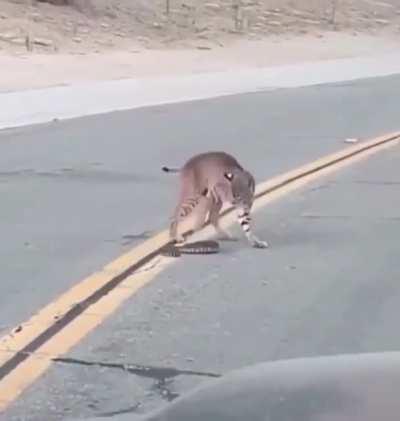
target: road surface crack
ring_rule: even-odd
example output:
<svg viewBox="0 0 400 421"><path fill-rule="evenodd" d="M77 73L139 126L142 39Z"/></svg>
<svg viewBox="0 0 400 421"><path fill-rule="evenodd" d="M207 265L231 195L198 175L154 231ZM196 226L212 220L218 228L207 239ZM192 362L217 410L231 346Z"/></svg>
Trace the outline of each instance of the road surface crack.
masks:
<svg viewBox="0 0 400 421"><path fill-rule="evenodd" d="M140 403L139 403L132 406L114 411L104 412L101 413L96 415L96 417L105 418L109 418L114 417L120 415L132 413L136 413L140 407Z"/></svg>
<svg viewBox="0 0 400 421"><path fill-rule="evenodd" d="M110 362L94 361L72 358L56 357L51 360L57 363L69 364L107 368L112 368L121 370L143 377L155 379L167 379L182 375L209 377L217 378L222 376L221 374L210 372L183 369L179 369L172 367L167 367L149 366L136 364L114 363Z"/></svg>

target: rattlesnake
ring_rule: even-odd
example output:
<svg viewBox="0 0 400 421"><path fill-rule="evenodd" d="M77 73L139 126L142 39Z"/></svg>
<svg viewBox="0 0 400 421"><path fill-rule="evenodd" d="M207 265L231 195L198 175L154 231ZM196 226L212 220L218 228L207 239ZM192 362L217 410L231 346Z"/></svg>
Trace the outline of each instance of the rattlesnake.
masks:
<svg viewBox="0 0 400 421"><path fill-rule="evenodd" d="M161 255L169 257L179 257L183 254L214 254L219 252L219 244L215 241L210 240L208 241L200 241L188 243L181 245L176 245L172 243L167 244L161 251Z"/></svg>

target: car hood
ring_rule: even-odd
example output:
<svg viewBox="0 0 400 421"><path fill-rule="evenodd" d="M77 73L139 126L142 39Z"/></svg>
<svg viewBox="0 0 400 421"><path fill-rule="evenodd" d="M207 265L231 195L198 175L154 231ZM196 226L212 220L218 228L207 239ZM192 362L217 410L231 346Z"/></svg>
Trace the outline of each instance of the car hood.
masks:
<svg viewBox="0 0 400 421"><path fill-rule="evenodd" d="M326 357L296 359L264 363L233 371L216 380L211 380L155 412L141 416L129 414L118 417L112 417L112 421L280 421L400 421L400 352L383 352L385 353L341 355Z"/></svg>

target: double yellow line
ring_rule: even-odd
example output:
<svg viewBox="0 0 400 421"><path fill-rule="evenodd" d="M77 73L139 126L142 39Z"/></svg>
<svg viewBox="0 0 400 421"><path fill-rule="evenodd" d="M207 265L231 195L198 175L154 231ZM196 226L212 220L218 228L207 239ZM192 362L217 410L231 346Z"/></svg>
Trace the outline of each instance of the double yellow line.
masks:
<svg viewBox="0 0 400 421"><path fill-rule="evenodd" d="M102 269L83 280L40 311L30 319L0 339L0 413L12 402L50 366L53 359L66 353L109 316L126 300L155 277L176 259L161 256L160 251L168 242L168 231L163 231L115 260ZM254 211L311 181L391 146L397 145L400 140L400 131L347 147L339 152L331 154L306 165L261 183L257 186ZM236 222L231 207L223 211L222 226L228 226ZM196 236L200 239L209 237L212 233L211 227L206 227ZM184 231L190 228L189 220L184 227Z"/></svg>

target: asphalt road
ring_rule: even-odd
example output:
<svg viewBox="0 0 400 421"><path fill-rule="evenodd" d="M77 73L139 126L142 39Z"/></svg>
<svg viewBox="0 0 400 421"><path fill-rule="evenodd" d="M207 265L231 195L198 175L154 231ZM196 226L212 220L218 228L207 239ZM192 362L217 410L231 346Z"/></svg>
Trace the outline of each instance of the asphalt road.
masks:
<svg viewBox="0 0 400 421"><path fill-rule="evenodd" d="M398 348L396 317L400 299L396 276L399 232L399 149L391 149L370 160L315 183L262 211L256 218L257 230L272 243L270 251L248 249L245 243L225 244L223 253L208 257L185 257L140 292L68 356L81 362L56 364L4 414L4 420L53 420L74 416L107 415L133 409L139 402L143 411L153 408L212 376L250 363L287 357L393 349ZM0 322L4 329L19 323L70 286L135 243L125 244L124 235L137 235L164 227L174 202L174 179L161 174L158 169L165 163L177 164L198 150L222 149L235 153L260 181L344 146L343 139L350 137L369 137L398 129L398 96L400 76L345 84L279 91L119 113L0 133L0 191L2 196L0 230L4 236L0 249L3 279L0 291ZM137 369L135 374L116 368L83 365L93 362L124 363L177 368L176 373ZM198 371L198 375L178 374L184 369Z"/></svg>

